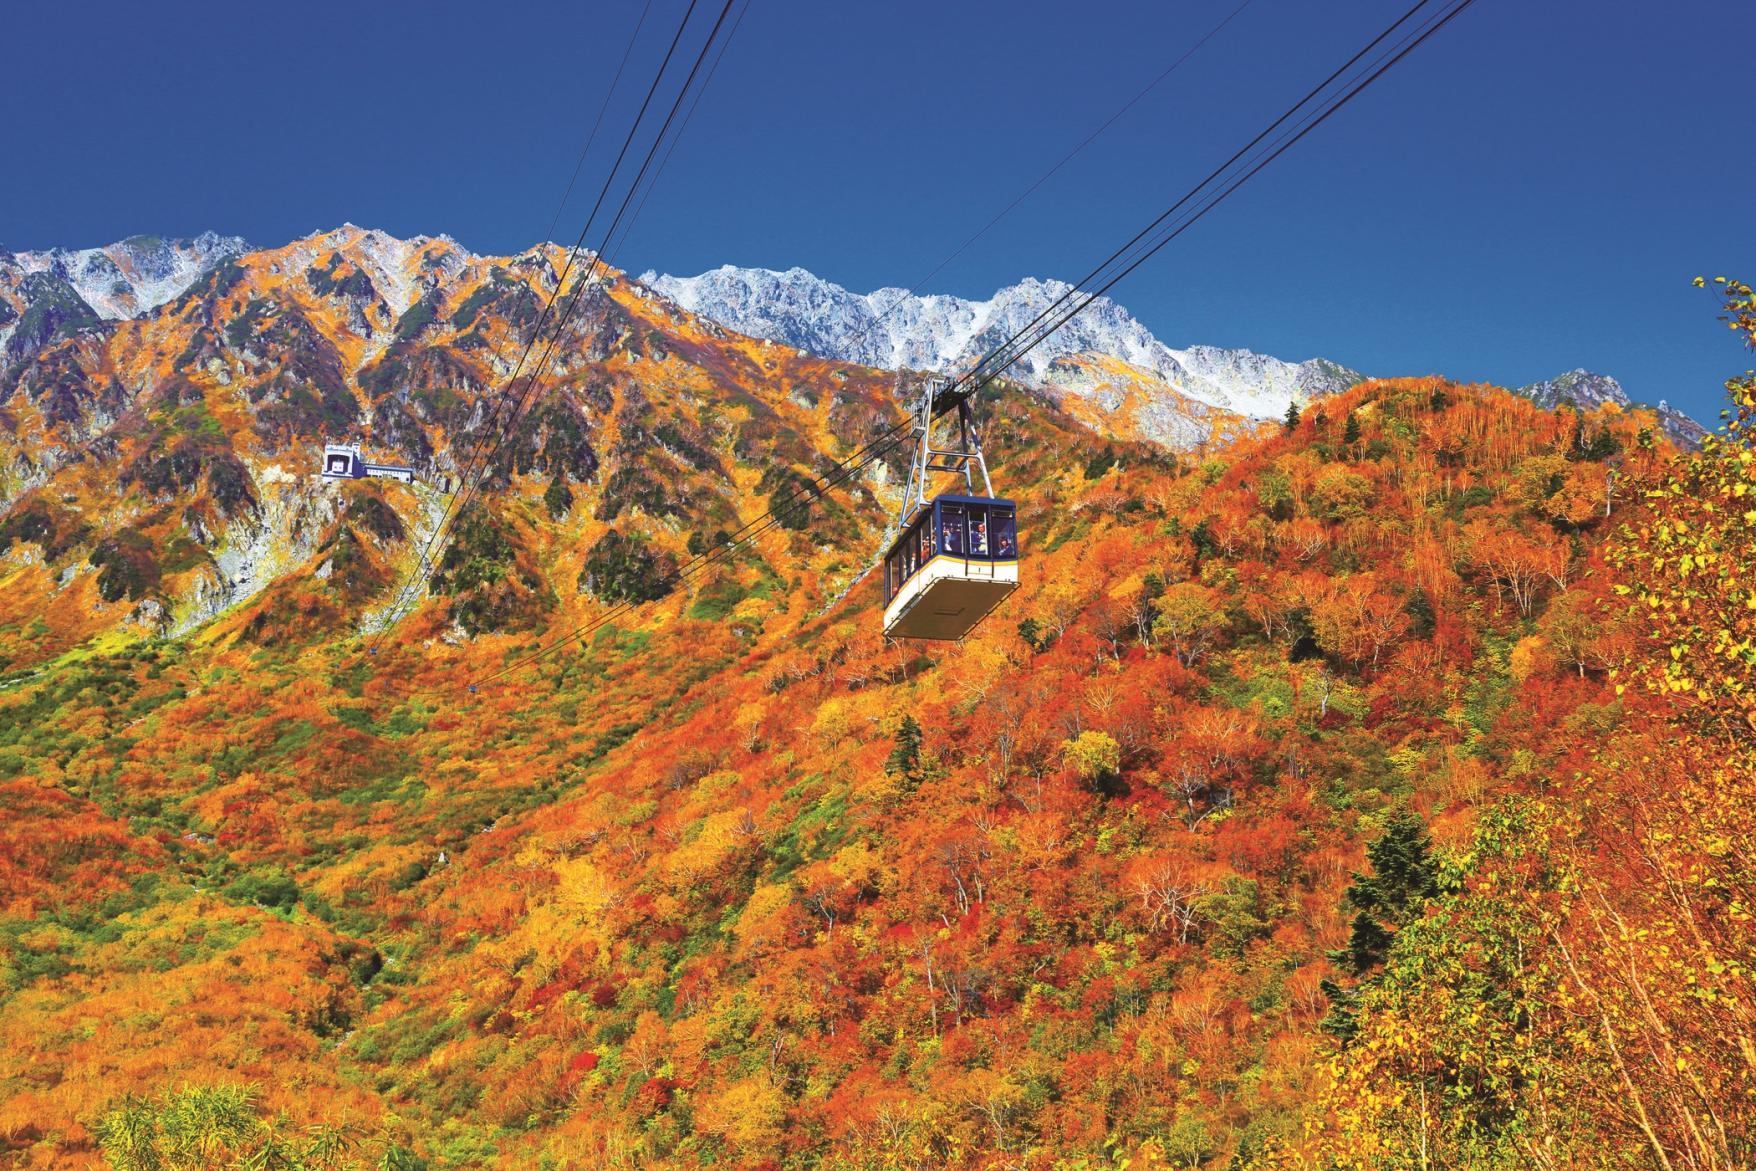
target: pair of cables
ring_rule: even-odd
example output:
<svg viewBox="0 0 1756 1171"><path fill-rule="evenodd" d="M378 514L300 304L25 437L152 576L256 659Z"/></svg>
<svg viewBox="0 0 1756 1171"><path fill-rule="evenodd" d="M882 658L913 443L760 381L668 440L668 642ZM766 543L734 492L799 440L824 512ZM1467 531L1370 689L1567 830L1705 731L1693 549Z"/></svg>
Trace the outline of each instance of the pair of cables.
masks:
<svg viewBox="0 0 1756 1171"><path fill-rule="evenodd" d="M695 85L711 55L717 69L716 44L723 54L722 35L737 0L726 0L705 36L656 133L644 129L680 47L688 37L700 0L690 1L579 234L568 254L529 338L505 382L459 474L458 489L451 494L414 567L367 648L372 656L424 587L439 563L454 525L475 500L529 403L535 400L569 324L603 267L603 257L620 230L632 226L631 207L651 172L654 184L676 141L671 132L686 104L691 117L707 82ZM647 13L643 11L567 189L569 194L590 151ZM586 249L587 239L619 189L622 194L595 250ZM624 167L644 132L652 137L632 179L625 178ZM590 258L569 290L568 282L583 254ZM666 151L657 171L652 168L662 149Z"/></svg>
<svg viewBox="0 0 1756 1171"><path fill-rule="evenodd" d="M994 228L1031 195L1094 142L1106 131L1235 20L1254 0L1243 0L1059 160L911 286L908 295L912 295ZM501 407L508 398L502 396L459 475L460 491L451 494L446 511L422 550L415 572L406 580L390 610L380 622L380 632L371 642L368 652L375 655L386 631L392 628L412 602L418 599L420 588L437 566L449 527L479 492L479 485L486 477L485 468L491 466L481 461L486 436L501 434L497 425ZM625 243L645 204L700 103L726 49L748 10L749 0L720 47L720 51L685 115L681 126L668 147L620 239L608 254L610 264ZM546 238L551 238L601 127L611 99L617 89L631 53L651 8L651 0L647 0L584 147L581 152ZM858 344L877 330L907 298L895 298L852 344ZM536 329L539 334L554 304L555 293L551 293ZM503 340L495 356L495 365L503 364L505 357ZM734 537L761 523L767 517L760 517L739 531ZM681 27L670 48L673 53L682 32ZM790 500L778 504L784 510L790 510ZM681 572L688 573L694 566L684 566ZM576 253L569 253L570 266Z"/></svg>
<svg viewBox="0 0 1756 1171"><path fill-rule="evenodd" d="M1401 16L1075 284L957 378L938 396L943 410L975 395L1119 282L1149 260L1462 13L1475 0L1419 0ZM795 489L720 544L655 582L669 592L715 567L836 487L848 483L912 432L913 420L904 420L873 438L813 484ZM468 684L469 691L508 676L595 632L643 604L627 599L549 643Z"/></svg>

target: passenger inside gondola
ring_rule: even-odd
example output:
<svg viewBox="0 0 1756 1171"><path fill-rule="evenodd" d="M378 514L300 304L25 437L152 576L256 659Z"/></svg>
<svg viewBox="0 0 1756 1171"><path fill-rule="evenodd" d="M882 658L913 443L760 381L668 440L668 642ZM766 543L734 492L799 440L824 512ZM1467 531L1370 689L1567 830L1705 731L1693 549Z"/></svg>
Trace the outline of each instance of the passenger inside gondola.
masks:
<svg viewBox="0 0 1756 1171"><path fill-rule="evenodd" d="M996 559L1014 559L1017 555L1015 514L1008 508L996 508L992 514L993 530L993 540Z"/></svg>
<svg viewBox="0 0 1756 1171"><path fill-rule="evenodd" d="M988 538L986 517L977 515L971 527L971 549L973 555L983 557L988 556Z"/></svg>
<svg viewBox="0 0 1756 1171"><path fill-rule="evenodd" d="M961 506L950 504L941 505L942 513L941 536L941 551L949 555L962 556L964 552L964 512Z"/></svg>

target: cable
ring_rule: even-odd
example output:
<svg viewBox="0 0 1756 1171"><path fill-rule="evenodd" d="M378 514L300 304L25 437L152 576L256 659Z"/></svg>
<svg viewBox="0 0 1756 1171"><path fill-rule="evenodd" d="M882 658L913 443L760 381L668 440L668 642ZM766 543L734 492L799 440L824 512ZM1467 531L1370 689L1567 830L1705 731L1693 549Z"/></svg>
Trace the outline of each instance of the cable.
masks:
<svg viewBox="0 0 1756 1171"><path fill-rule="evenodd" d="M531 336L490 415L459 472L459 489L451 493L439 522L423 547L414 569L403 585L368 647L368 654L376 655L384 638L400 619L415 587L415 582L427 576L435 546L450 523L459 496L463 493L486 441L496 424L503 400L509 395L517 376L557 299L563 286L565 273L570 270L577 250L583 243L591 222L589 218L572 248L562 275L545 303ZM696 0L692 0L676 31L614 165L608 174L593 211L594 216L608 191L617 170L659 85L694 11ZM552 235L573 185L571 180L547 235ZM614 81L600 108L599 123L613 96L615 86ZM493 359L498 366L504 359L504 338ZM582 151L575 173L576 178L586 152ZM587 144L587 151L595 138L596 124ZM632 51L632 39L627 50Z"/></svg>
<svg viewBox="0 0 1756 1171"><path fill-rule="evenodd" d="M616 259L621 254L651 195L688 128L703 96L711 85L721 62L737 34L753 0L747 0L724 40L704 80L654 174L621 236L610 248L606 265L614 269Z"/></svg>
<svg viewBox="0 0 1756 1171"><path fill-rule="evenodd" d="M1035 181L910 288L907 295L912 296L985 235L1112 126L1116 122L1223 30L1254 1L1244 0L1240 4L1063 157L1040 176ZM903 301L898 297L874 323L873 328L888 318Z"/></svg>
<svg viewBox="0 0 1756 1171"><path fill-rule="evenodd" d="M1050 314L1045 310L957 381L971 384L958 395L964 399L976 393L1104 293L1196 223L1248 181L1469 7L1475 0L1460 0L1423 28L1411 33L1325 107L1308 112L1251 164L1169 232L1141 251L1140 243L1240 159L1246 156L1404 25L1433 0L1421 0L1395 22L1199 184L1102 263L1085 279L1094 280L1113 264L1136 252L1125 266L1020 349L986 372L989 360L1005 354ZM672 574L661 583L673 589L750 542L775 525L801 502L796 495L743 527L749 534L722 546ZM468 685L471 690L515 672L634 609L639 603L625 600L561 638ZM866 457L850 467L851 456L809 494L814 499L849 479L895 444L909 424L905 420L865 446ZM1077 285L1056 301L1062 303L1079 290Z"/></svg>
<svg viewBox="0 0 1756 1171"><path fill-rule="evenodd" d="M539 385L575 309L601 266L604 249L620 223L666 135L735 1L727 0L668 114L610 224L598 249L594 251L587 271L574 285L555 331L548 342L496 442L483 464L483 474L513 432L524 406ZM478 493L483 476L479 475L458 511L459 516Z"/></svg>
<svg viewBox="0 0 1756 1171"><path fill-rule="evenodd" d="M455 517L460 516L476 494L487 465L480 457L489 437L500 430L499 419L506 400L516 388L519 375L539 339L596 217L609 195L614 179L635 139L678 46L689 24L699 0L691 0L607 177L605 182L556 282L555 288L545 306L493 412L478 437L464 471L460 472L460 491L453 494L437 526L424 547L416 566L368 649L370 654L376 654L382 640L400 618L417 580L425 580L434 564L434 552ZM695 63L642 167L643 174L704 58L734 0L728 0ZM554 343L565 329L567 321L600 257L595 253L587 276L575 284L567 308L545 355L552 353ZM532 388L540 377L540 373L527 380L524 394L519 397L504 433L488 455L489 461L497 453Z"/></svg>
<svg viewBox="0 0 1756 1171"><path fill-rule="evenodd" d="M1180 199L1061 295L1009 339L976 363L971 370L954 381L952 389L967 382L974 386L980 378L985 366L994 361L1035 326L1050 316L1061 306L1159 227L1174 214L1199 196L1200 192L1218 179L1235 164L1320 95L1424 8L1434 0L1418 0L1412 7L1340 67L1333 72L1243 147L1205 177ZM1007 368L1021 355L1016 355L997 366L995 370Z"/></svg>
<svg viewBox="0 0 1756 1171"><path fill-rule="evenodd" d="M1039 345L1075 315L1179 236L1257 173L1345 105L1361 91L1472 4L1474 0L1462 1L1419 33L1406 38L1397 52L1330 107L1308 116L1295 133L1291 134L1182 224L1143 252L1030 343L986 375L969 393L973 393Z"/></svg>
<svg viewBox="0 0 1756 1171"><path fill-rule="evenodd" d="M586 159L595 143L610 104L619 85L629 59L650 12L652 0L647 0L626 45L588 136L578 155L570 178L543 238L545 242L551 239L573 191ZM413 579L422 572L432 541L430 537L414 572L405 580L369 648L369 654L376 654L384 631L393 626L405 602ZM497 367L505 361L507 336L496 344L492 362ZM458 492L448 492L448 503L455 500ZM550 305L560 290L558 285L555 293L550 296ZM461 489L463 474L460 470L458 483Z"/></svg>
<svg viewBox="0 0 1756 1171"><path fill-rule="evenodd" d="M460 515L472 494L478 474L480 456L489 438L497 429L501 410L516 386L518 376L543 330L594 220L635 137L693 14L698 0L691 0L648 91L587 218L524 349L459 475L460 490L451 496L437 526L423 548L415 568L367 651L375 655L385 635L399 620L417 580L425 580L433 563L433 554L455 515ZM465 497L463 505L457 504L460 496Z"/></svg>
<svg viewBox="0 0 1756 1171"><path fill-rule="evenodd" d="M613 95L618 87L632 51L652 7L652 0L646 0L633 32L626 46L584 147L581 152L549 228L542 238L543 243L551 242L560 219L580 175L585 159L596 139Z"/></svg>

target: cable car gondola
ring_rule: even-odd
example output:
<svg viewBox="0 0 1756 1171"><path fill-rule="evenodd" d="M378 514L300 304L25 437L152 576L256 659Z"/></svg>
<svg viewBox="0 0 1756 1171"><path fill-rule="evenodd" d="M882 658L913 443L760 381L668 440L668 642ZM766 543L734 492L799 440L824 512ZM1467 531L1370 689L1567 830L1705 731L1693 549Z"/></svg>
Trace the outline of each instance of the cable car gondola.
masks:
<svg viewBox="0 0 1756 1171"><path fill-rule="evenodd" d="M966 393L952 397L946 380L932 380L924 387L917 411L917 442L907 491L899 518L899 535L884 557L884 632L888 637L945 640L961 639L1018 587L1019 548L1015 502L994 496ZM928 478L935 472L962 474L966 493L927 496ZM932 437L935 416L956 410L957 441L935 448ZM978 472L983 494L975 493Z"/></svg>

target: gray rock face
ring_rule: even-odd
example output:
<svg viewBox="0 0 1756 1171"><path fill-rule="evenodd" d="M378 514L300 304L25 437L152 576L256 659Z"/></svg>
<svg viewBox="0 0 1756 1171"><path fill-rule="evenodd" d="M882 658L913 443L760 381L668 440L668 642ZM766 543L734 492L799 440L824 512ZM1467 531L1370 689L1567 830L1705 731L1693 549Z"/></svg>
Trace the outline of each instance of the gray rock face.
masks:
<svg viewBox="0 0 1756 1171"><path fill-rule="evenodd" d="M97 248L20 252L11 261L27 272L51 272L67 281L99 316L107 320L129 319L178 297L197 280L227 260L251 250L243 238L207 232L185 240L141 235Z"/></svg>
<svg viewBox="0 0 1756 1171"><path fill-rule="evenodd" d="M1606 404L1614 404L1621 408L1643 407L1655 411L1668 437L1680 446L1691 449L1698 447L1708 431L1688 415L1669 406L1663 399L1653 405L1633 399L1615 378L1581 369L1576 369L1556 377L1519 388L1516 392L1547 410L1570 404L1586 412Z"/></svg>

